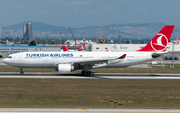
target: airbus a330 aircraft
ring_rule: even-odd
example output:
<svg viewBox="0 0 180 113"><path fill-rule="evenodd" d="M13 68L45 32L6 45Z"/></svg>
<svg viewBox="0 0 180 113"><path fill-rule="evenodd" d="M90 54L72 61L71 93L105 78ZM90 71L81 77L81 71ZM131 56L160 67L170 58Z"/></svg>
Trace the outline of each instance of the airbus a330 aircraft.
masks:
<svg viewBox="0 0 180 113"><path fill-rule="evenodd" d="M100 68L108 68L125 67L146 62L158 57L162 54L166 52L168 42L169 42L172 32L174 28L174 25L166 25L145 47L141 49L134 52L25 52L12 54L3 60L4 63L11 66L19 67L21 70L20 74L24 74L24 73L21 68L54 68L60 73L68 73L74 70L78 69L82 69L82 74L85 75L94 75L94 73L90 71L89 70L89 69Z"/></svg>

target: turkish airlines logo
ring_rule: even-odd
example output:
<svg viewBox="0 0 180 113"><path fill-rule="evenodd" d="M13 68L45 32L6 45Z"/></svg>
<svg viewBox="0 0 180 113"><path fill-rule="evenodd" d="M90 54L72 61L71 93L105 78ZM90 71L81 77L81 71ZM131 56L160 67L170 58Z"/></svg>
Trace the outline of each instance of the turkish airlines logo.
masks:
<svg viewBox="0 0 180 113"><path fill-rule="evenodd" d="M155 38L151 41L151 47L156 51L160 51L161 49L161 51L165 50L168 43L168 39L164 34L158 33Z"/></svg>

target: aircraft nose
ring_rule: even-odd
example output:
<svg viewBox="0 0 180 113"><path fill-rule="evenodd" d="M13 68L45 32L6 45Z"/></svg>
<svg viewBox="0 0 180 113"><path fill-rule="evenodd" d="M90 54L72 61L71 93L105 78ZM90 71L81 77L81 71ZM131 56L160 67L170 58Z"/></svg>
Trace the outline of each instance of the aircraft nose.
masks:
<svg viewBox="0 0 180 113"><path fill-rule="evenodd" d="M6 58L1 61L6 64L8 63L7 58Z"/></svg>

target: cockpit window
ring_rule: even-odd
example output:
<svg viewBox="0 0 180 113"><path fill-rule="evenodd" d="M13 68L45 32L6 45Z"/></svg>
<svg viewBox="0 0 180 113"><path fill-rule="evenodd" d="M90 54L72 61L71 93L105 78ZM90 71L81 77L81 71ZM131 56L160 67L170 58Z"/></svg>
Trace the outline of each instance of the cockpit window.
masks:
<svg viewBox="0 0 180 113"><path fill-rule="evenodd" d="M12 56L8 56L7 58L12 58Z"/></svg>

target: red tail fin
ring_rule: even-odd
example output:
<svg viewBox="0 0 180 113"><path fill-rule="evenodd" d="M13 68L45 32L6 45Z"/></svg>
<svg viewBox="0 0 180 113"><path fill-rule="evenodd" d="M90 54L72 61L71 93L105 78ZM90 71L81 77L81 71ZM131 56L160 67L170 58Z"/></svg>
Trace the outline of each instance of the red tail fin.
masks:
<svg viewBox="0 0 180 113"><path fill-rule="evenodd" d="M69 52L69 51L65 45L62 46L64 52Z"/></svg>
<svg viewBox="0 0 180 113"><path fill-rule="evenodd" d="M180 41L175 37L176 42L179 43L180 43Z"/></svg>
<svg viewBox="0 0 180 113"><path fill-rule="evenodd" d="M83 44L80 48L79 50L84 50L85 44Z"/></svg>
<svg viewBox="0 0 180 113"><path fill-rule="evenodd" d="M152 52L153 52L162 51L160 52L166 51L167 47L167 45L171 37L172 31L173 33L174 25L166 25L166 27L165 25L157 35L156 33L156 36L143 48L139 50L136 51Z"/></svg>

